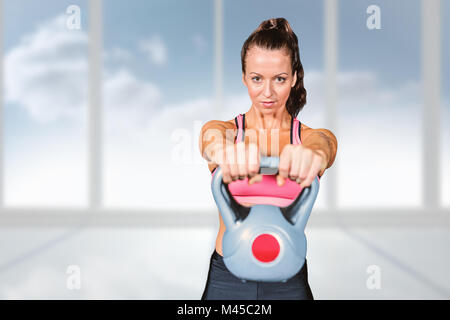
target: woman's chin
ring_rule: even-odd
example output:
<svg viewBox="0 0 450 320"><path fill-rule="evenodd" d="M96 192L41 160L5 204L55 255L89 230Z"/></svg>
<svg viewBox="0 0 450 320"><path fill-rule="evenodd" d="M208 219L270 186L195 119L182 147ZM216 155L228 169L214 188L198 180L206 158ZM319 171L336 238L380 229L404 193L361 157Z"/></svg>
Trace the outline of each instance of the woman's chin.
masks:
<svg viewBox="0 0 450 320"><path fill-rule="evenodd" d="M270 106L271 107L266 107L262 105L258 107L258 109L260 112L267 113L273 113L277 112L280 108L278 105Z"/></svg>

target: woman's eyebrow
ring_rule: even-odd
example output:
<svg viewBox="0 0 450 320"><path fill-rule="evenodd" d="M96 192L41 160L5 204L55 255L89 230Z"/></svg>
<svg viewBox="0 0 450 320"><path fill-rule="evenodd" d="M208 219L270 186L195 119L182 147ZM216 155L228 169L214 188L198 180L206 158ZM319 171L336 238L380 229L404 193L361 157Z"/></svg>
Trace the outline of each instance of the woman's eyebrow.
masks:
<svg viewBox="0 0 450 320"><path fill-rule="evenodd" d="M278 76L282 74L284 74L288 75L288 73L284 72L278 74L275 76ZM255 72L251 72L249 73L253 73L261 76L261 74Z"/></svg>

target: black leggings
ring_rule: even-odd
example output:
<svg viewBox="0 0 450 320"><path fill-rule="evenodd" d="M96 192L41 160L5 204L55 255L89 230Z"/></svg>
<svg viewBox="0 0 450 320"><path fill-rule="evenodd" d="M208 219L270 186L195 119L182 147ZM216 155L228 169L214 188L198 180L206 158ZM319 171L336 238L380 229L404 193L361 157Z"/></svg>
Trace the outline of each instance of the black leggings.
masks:
<svg viewBox="0 0 450 320"><path fill-rule="evenodd" d="M313 300L313 296L307 278L307 268L306 259L303 267L296 275L284 282L267 282L247 281L244 283L230 272L224 263L223 258L215 249L210 259L210 265L207 282L201 299L204 300Z"/></svg>

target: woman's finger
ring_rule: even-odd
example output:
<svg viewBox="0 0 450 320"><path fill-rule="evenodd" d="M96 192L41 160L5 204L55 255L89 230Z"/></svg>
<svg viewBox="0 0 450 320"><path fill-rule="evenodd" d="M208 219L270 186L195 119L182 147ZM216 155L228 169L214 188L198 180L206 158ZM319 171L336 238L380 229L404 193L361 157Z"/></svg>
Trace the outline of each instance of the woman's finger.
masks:
<svg viewBox="0 0 450 320"><path fill-rule="evenodd" d="M287 177L288 179L291 162L292 150L293 145L289 144L283 148L283 149L280 155L279 162L278 174L276 180L277 178L277 184L280 186L284 185L285 180Z"/></svg>
<svg viewBox="0 0 450 320"><path fill-rule="evenodd" d="M232 146L227 147L227 155L226 153L227 159L227 163L229 167L229 173L231 177L232 181L234 181L238 179L239 174L237 164L237 158L235 145L230 145Z"/></svg>
<svg viewBox="0 0 450 320"><path fill-rule="evenodd" d="M285 182L285 178L280 175L277 175L276 178L278 187L279 186L283 186Z"/></svg>
<svg viewBox="0 0 450 320"><path fill-rule="evenodd" d="M322 165L322 158L320 157L315 157L310 168L310 170L305 180L301 181L301 184L300 184L303 188L305 187L309 187L317 176L321 169Z"/></svg>
<svg viewBox="0 0 450 320"><path fill-rule="evenodd" d="M260 165L260 160L258 147L256 144L250 143L248 146L248 175L250 178L253 177L258 174Z"/></svg>
<svg viewBox="0 0 450 320"><path fill-rule="evenodd" d="M279 160L279 168L278 170L280 175L285 178L288 178L291 163L292 149L292 145L286 145L281 153Z"/></svg>
<svg viewBox="0 0 450 320"><path fill-rule="evenodd" d="M303 153L302 147L300 146L295 146L297 147L293 148L291 159L292 157L292 159L290 167L289 176L290 179L296 181L299 176L300 170L301 160Z"/></svg>
<svg viewBox="0 0 450 320"><path fill-rule="evenodd" d="M314 154L313 153L310 149L304 148L302 154L302 156L300 162L300 168L297 179L298 178L302 181L306 180L310 171L313 158Z"/></svg>
<svg viewBox="0 0 450 320"><path fill-rule="evenodd" d="M223 182L226 184L230 183L232 181L230 173L229 166L225 164L224 164L219 167L221 167L222 175Z"/></svg>
<svg viewBox="0 0 450 320"><path fill-rule="evenodd" d="M258 174L252 177L248 180L248 184L251 185L254 183L262 182L263 178L261 174Z"/></svg>
<svg viewBox="0 0 450 320"><path fill-rule="evenodd" d="M244 142L240 142L236 144L237 164L238 173L238 177L241 181L247 177L247 160L245 147L245 143Z"/></svg>

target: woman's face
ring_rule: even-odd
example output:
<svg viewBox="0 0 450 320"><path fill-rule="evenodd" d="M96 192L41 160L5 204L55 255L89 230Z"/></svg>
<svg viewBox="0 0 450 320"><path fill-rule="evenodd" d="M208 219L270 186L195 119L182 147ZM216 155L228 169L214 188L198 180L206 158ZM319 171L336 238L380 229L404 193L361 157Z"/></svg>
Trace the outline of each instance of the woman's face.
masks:
<svg viewBox="0 0 450 320"><path fill-rule="evenodd" d="M253 104L260 112L266 113L276 113L280 108L284 108L290 93L291 88L295 85L296 79L296 74L292 74L290 58L289 54L284 50L268 50L255 47L253 47L248 50L246 58L246 72L242 76L243 83L248 88L248 92ZM268 102L271 101L274 103L264 105L263 102Z"/></svg>

